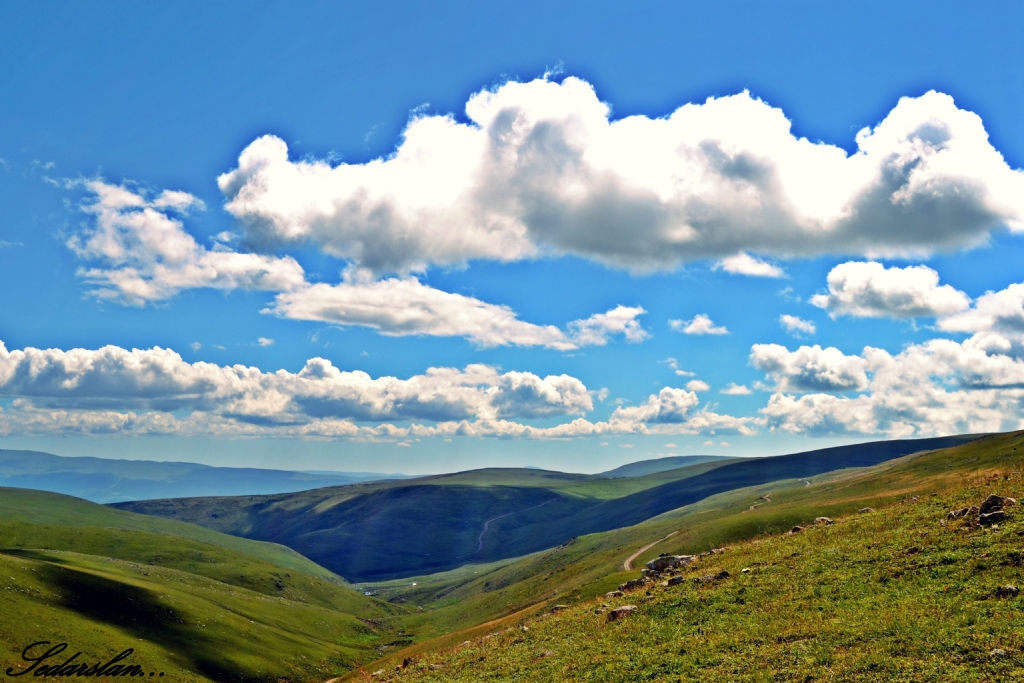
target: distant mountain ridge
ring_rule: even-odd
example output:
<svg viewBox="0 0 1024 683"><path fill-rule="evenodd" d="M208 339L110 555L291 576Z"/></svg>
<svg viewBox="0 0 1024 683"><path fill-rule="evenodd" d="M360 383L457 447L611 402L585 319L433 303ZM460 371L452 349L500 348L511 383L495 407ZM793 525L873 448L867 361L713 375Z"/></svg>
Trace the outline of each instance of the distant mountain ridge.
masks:
<svg viewBox="0 0 1024 683"><path fill-rule="evenodd" d="M732 459L733 456L694 455L690 456L671 456L634 462L626 464L611 470L594 475L594 476L612 478L641 476L670 470L691 465L715 461Z"/></svg>
<svg viewBox="0 0 1024 683"><path fill-rule="evenodd" d="M0 449L0 486L42 490L74 496L98 503L106 503L158 498L209 496L259 495L296 492L309 489L387 479L406 478L400 474L348 473L315 473L253 468L216 467L197 463L110 459L91 457L65 457L37 451Z"/></svg>

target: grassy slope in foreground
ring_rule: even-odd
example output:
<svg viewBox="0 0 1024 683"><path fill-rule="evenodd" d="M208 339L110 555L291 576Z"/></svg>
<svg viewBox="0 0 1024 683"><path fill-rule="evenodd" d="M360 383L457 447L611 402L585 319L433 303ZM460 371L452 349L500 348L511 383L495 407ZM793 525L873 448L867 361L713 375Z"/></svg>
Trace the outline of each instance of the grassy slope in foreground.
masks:
<svg viewBox="0 0 1024 683"><path fill-rule="evenodd" d="M337 582L319 578L325 571L310 562L295 563L293 555L251 540L241 544L255 555L166 532L191 532L216 540L223 535L186 524L142 517L52 493L2 489L0 495L0 645L9 655L3 666L21 667L16 653L34 641L67 642L90 662L109 657L129 646L138 649L137 660L182 680L273 680L283 675L294 680L319 681L380 655L375 648L394 639L392 633L374 624L403 612L403 608L375 601ZM153 529L154 520L163 533L125 528L136 524ZM258 555L287 559L282 567ZM316 568L309 575L291 565ZM225 536L231 546L242 540ZM108 527L101 523L115 523L123 528Z"/></svg>
<svg viewBox="0 0 1024 683"><path fill-rule="evenodd" d="M873 639L894 650L909 642L923 670L948 656L960 668L999 647L986 635L989 613L1001 613L1000 602L979 599L982 585L1020 582L1024 508L1013 508L1015 527L995 534L941 524L947 510L996 490L1005 495L1022 494L1024 432L985 438L956 448L910 456L871 468L812 477L810 486L794 480L722 494L632 528L582 538L574 545L491 567L478 567L479 575L451 577L447 586L438 575L422 594L397 582L382 587L382 597L402 591L412 603L427 606L432 621L463 627L498 617L518 627L517 611L539 603L572 605L571 616L547 616L528 632L495 637L496 651L481 641L430 659L425 654L489 631L471 628L410 647L381 662L387 669L411 654L422 663L449 663L433 674L439 680L674 680L695 677L702 666L718 667L717 680L803 679L778 662L760 671L761 664L802 654L782 646L804 627L829 628L829 636L816 639L812 630L802 635L843 657L818 661L816 678L901 679L884 668L871 676L870 648ZM640 557L636 567L662 551L698 551L728 543L737 544L713 564L700 564L699 575L726 568L734 575L718 589L696 590L691 583L653 600L666 608L656 629L646 620L651 613L642 593L624 601L639 604L641 619L617 633L591 612L597 605L591 600L639 573L617 571L619 562L638 548L675 530L677 534ZM878 516L853 517L805 537L779 537L783 530L823 514L839 518L867 504L879 508ZM1011 620L995 629L1003 635L1020 626L1022 600L1011 604ZM758 585L756 599L731 590L752 587L740 582L765 576L775 583ZM739 568L764 561L767 574L738 574ZM714 632L709 650L692 631ZM609 644L624 633L633 641L616 648ZM900 505L910 495L922 496L916 504ZM550 620L552 625L542 638L536 631ZM923 654L931 638L942 644ZM909 609L914 618L902 619L896 612ZM673 603L671 595L685 595L689 601ZM607 650L586 647L592 638ZM927 676L907 675L906 680L932 680ZM778 553L795 556L780 564ZM485 656L480 666L466 663Z"/></svg>

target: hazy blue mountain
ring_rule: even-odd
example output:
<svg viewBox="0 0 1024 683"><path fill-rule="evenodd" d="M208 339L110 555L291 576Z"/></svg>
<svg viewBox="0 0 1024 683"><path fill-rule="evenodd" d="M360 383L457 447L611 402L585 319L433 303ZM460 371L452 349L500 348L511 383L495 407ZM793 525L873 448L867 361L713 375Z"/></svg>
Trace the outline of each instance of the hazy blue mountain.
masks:
<svg viewBox="0 0 1024 683"><path fill-rule="evenodd" d="M654 473L666 471L700 463L730 459L731 456L695 455L691 456L675 456L639 461L627 464L611 470L594 475L598 477L614 478L643 476Z"/></svg>
<svg viewBox="0 0 1024 683"><path fill-rule="evenodd" d="M74 496L99 503L161 498L247 495L288 493L323 487L386 479L404 478L405 475L337 472L312 473L252 468L216 467L193 463L110 459L90 457L64 457L42 452L0 449L0 486L43 490Z"/></svg>

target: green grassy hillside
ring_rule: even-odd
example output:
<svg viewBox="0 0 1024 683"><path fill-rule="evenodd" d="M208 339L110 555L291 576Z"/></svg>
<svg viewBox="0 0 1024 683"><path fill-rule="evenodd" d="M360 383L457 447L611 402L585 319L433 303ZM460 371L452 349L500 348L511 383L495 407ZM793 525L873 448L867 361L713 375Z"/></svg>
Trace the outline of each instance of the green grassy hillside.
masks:
<svg viewBox="0 0 1024 683"><path fill-rule="evenodd" d="M6 523L23 522L70 527L104 527L169 535L241 552L287 570L293 570L339 584L344 583L341 578L284 545L262 542L255 542L195 525L115 509L61 494L13 488L0 487L0 520Z"/></svg>
<svg viewBox="0 0 1024 683"><path fill-rule="evenodd" d="M560 545L574 537L631 525L724 491L794 477L808 477L842 468L868 466L919 450L955 445L974 436L859 444L770 458L714 460L638 477L609 478L526 469L488 469L402 481L329 488L284 495L160 500L116 504L123 509L191 522L236 535L285 544L351 581L378 581L447 570L469 563L487 562L519 556Z"/></svg>
<svg viewBox="0 0 1024 683"><path fill-rule="evenodd" d="M321 567L283 547L232 537L191 525L111 509L57 494L0 488L0 647L8 653L6 666L18 665L17 653L34 641L66 642L92 664L130 647L137 649L132 661L182 680L274 680L283 677L298 681L321 681L376 657L398 636L382 624L408 610L364 596Z"/></svg>
<svg viewBox="0 0 1024 683"><path fill-rule="evenodd" d="M638 570L622 571L623 561L648 544L663 539L637 558L636 567L661 552L696 553L723 545L741 545L754 554L763 542L773 542L795 524L810 525L817 516L857 519L856 510L869 505L883 512L877 533L882 534L908 511L927 510L933 526L944 528L945 511L998 489L1004 495L1023 494L1024 432L983 438L954 448L905 456L873 467L828 473L805 480L785 480L719 494L632 527L581 537L573 544L509 562L464 567L454 572L366 586L378 591L383 598L418 606L425 610L402 618L405 629L417 643L381 663L390 667L408 656L420 657L489 630L476 625L492 620L515 621L525 614L556 602L579 607L581 614L598 607L592 601L625 580L638 577ZM522 677L504 676L498 669L483 667L477 680L533 680L534 672L508 665ZM599 671L579 672L562 668L563 680L631 680ZM1021 536L1006 536L1006 543L1024 551L1024 527ZM872 556L876 541L865 541L860 551L866 559ZM962 533L985 539L986 533L968 526ZM648 669L634 680L659 680ZM907 517L906 533L911 535L918 521ZM536 680L557 680L552 673L538 672ZM568 640L548 647L576 647L575 641ZM1019 563L1008 570L1021 580ZM1024 508L1016 508L1014 516L1023 520ZM705 559L700 571L714 569ZM735 556L734 549L716 559ZM483 644L475 656L487 655ZM907 680L932 680L921 676ZM817 608L805 602L802 607Z"/></svg>

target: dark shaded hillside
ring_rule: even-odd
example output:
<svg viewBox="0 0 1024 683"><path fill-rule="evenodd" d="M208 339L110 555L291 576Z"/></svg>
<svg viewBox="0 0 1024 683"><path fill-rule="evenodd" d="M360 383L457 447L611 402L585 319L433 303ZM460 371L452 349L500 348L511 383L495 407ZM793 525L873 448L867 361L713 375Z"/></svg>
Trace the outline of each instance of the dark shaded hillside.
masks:
<svg viewBox="0 0 1024 683"><path fill-rule="evenodd" d="M0 486L48 491L70 495L100 503L157 498L223 495L230 496L295 492L308 489L402 476L337 473L321 474L254 468L213 467L196 463L112 459L88 457L66 457L34 451L0 449Z"/></svg>
<svg viewBox="0 0 1024 683"><path fill-rule="evenodd" d="M382 482L324 489L284 495L144 501L116 504L118 508L191 522L247 538L280 542L352 581L377 581L452 569L471 562L485 562L514 557L561 544L575 536L629 526L718 493L778 480L794 479L847 468L868 466L915 452L954 446L976 437L967 436L861 444L768 458L706 462L642 477L608 478L514 469L481 470L399 482Z"/></svg>
<svg viewBox="0 0 1024 683"><path fill-rule="evenodd" d="M644 476L650 474L666 471L700 463L731 459L730 456L698 455L694 456L672 456L633 462L593 476L612 478Z"/></svg>

